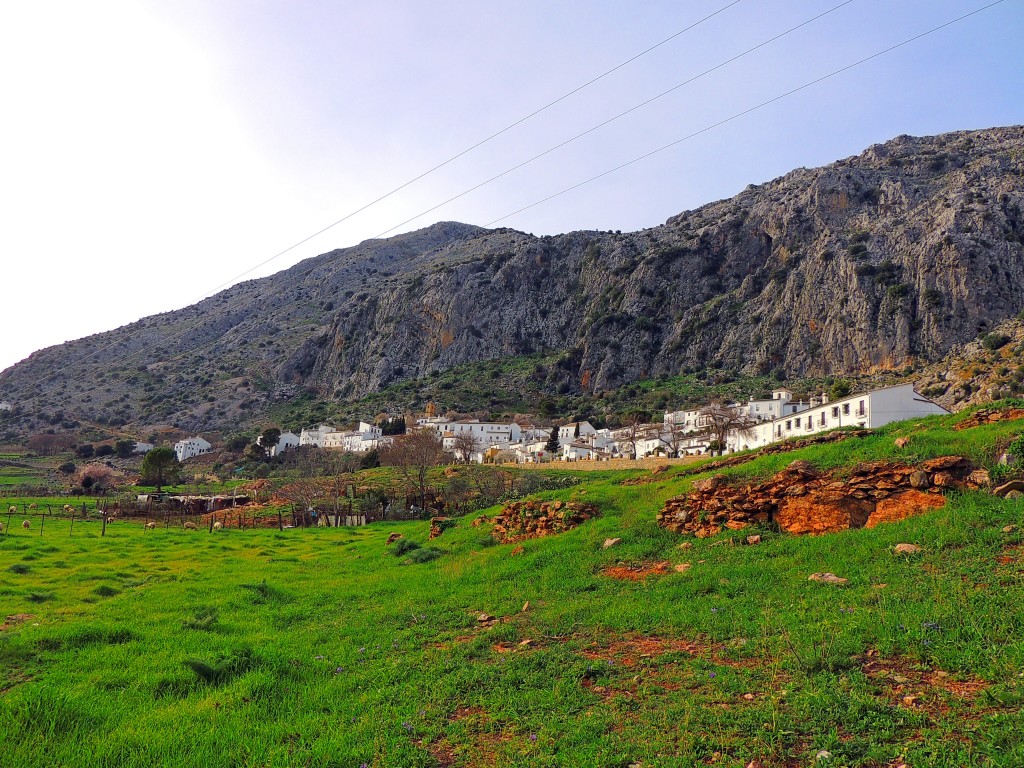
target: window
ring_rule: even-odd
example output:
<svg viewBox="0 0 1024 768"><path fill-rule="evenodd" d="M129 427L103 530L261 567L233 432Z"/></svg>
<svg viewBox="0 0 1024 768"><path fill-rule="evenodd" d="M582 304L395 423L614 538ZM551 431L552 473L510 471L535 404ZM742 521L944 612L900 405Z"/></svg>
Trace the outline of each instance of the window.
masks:
<svg viewBox="0 0 1024 768"><path fill-rule="evenodd" d="M792 422L791 420L787 420L785 424L785 429L789 432L792 428ZM799 426L799 422L798 421L797 426Z"/></svg>
<svg viewBox="0 0 1024 768"><path fill-rule="evenodd" d="M826 414L827 413L823 412L820 415L820 425L825 427L826 423Z"/></svg>
<svg viewBox="0 0 1024 768"><path fill-rule="evenodd" d="M798 417L795 420L795 425L798 429L801 425L801 419L802 418Z"/></svg>
<svg viewBox="0 0 1024 768"><path fill-rule="evenodd" d="M839 407L835 405L832 409L832 417L834 418L838 418L839 416Z"/></svg>
<svg viewBox="0 0 1024 768"><path fill-rule="evenodd" d="M865 415L865 400L860 400L858 404L858 415L862 416Z"/></svg>
<svg viewBox="0 0 1024 768"><path fill-rule="evenodd" d="M842 407L842 412L845 416L850 414L850 404L848 403L844 403Z"/></svg>

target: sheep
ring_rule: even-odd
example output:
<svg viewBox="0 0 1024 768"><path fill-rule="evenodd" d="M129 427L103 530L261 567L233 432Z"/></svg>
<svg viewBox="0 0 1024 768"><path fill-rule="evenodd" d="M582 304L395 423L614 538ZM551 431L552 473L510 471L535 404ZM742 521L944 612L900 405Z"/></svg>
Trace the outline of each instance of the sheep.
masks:
<svg viewBox="0 0 1024 768"><path fill-rule="evenodd" d="M69 504L65 504L62 510L66 513L71 514L74 512L74 508L70 505Z"/></svg>
<svg viewBox="0 0 1024 768"><path fill-rule="evenodd" d="M151 521L146 523L145 528L148 529L153 529L157 528L157 524L155 521Z"/></svg>
<svg viewBox="0 0 1024 768"><path fill-rule="evenodd" d="M13 515L17 512L17 507L13 505L9 507L9 513Z"/></svg>
<svg viewBox="0 0 1024 768"><path fill-rule="evenodd" d="M30 529L31 525L30 521L26 519L26 520L23 521L22 526L25 529Z"/></svg>
<svg viewBox="0 0 1024 768"><path fill-rule="evenodd" d="M185 521L182 527L186 530L197 530L197 524L191 521Z"/></svg>
<svg viewBox="0 0 1024 768"><path fill-rule="evenodd" d="M35 511L37 508L37 504L35 503L31 503L28 508L31 511Z"/></svg>
<svg viewBox="0 0 1024 768"><path fill-rule="evenodd" d="M223 523L219 521L215 521L213 525L213 530L220 531L223 527Z"/></svg>
<svg viewBox="0 0 1024 768"><path fill-rule="evenodd" d="M0 533L2 533L4 529L4 526L2 522L0 522Z"/></svg>

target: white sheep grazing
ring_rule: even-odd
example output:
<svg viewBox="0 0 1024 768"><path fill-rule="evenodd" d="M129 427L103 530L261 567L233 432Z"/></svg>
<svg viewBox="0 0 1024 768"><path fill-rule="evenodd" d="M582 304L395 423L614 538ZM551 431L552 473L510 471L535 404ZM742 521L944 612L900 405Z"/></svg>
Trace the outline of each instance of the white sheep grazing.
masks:
<svg viewBox="0 0 1024 768"><path fill-rule="evenodd" d="M17 507L13 505L9 507L9 513L13 515L13 514L17 512Z"/></svg>
<svg viewBox="0 0 1024 768"><path fill-rule="evenodd" d="M21 526L25 529L30 529L31 525L29 520L24 520Z"/></svg>
<svg viewBox="0 0 1024 768"><path fill-rule="evenodd" d="M186 521L183 525L184 530L197 530L197 524L191 521Z"/></svg>
<svg viewBox="0 0 1024 768"><path fill-rule="evenodd" d="M71 505L65 504L63 508L63 512L71 514L74 510L74 509Z"/></svg>
<svg viewBox="0 0 1024 768"><path fill-rule="evenodd" d="M157 527L157 523L153 521L149 521L151 522L146 523L145 527L148 529L154 529Z"/></svg>
<svg viewBox="0 0 1024 768"><path fill-rule="evenodd" d="M36 510L37 508L37 504L35 503L31 503L29 506L29 510L32 511Z"/></svg>
<svg viewBox="0 0 1024 768"><path fill-rule="evenodd" d="M220 531L223 527L223 523L219 521L213 523L213 530Z"/></svg>

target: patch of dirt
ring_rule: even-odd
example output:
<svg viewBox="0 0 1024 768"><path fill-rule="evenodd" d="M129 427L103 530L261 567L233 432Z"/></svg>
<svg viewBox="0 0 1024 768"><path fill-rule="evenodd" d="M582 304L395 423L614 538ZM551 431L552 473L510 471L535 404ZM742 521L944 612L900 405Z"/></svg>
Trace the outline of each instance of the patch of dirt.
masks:
<svg viewBox="0 0 1024 768"><path fill-rule="evenodd" d="M882 523L895 522L944 506L945 498L941 495L929 493L918 490L908 490L901 493L879 501L868 519L865 527L872 528Z"/></svg>
<svg viewBox="0 0 1024 768"><path fill-rule="evenodd" d="M467 743L456 744L447 736L443 736L429 745L421 744L441 768L451 768L457 765L471 766L475 768L497 768L508 764L500 754L500 746L513 740L514 736L508 729L490 730L490 720L486 712L477 707L464 707L456 710L449 718L449 723L458 724L469 731Z"/></svg>
<svg viewBox="0 0 1024 768"><path fill-rule="evenodd" d="M5 631L21 624L36 617L31 614L14 614L6 617L5 621L0 626L0 631Z"/></svg>
<svg viewBox="0 0 1024 768"><path fill-rule="evenodd" d="M971 677L961 680L954 679L952 675L939 670L924 670L916 663L904 658L883 659L875 657L866 659L860 667L863 673L887 689L887 694L898 706L924 711L933 716L946 714L952 709L947 698L952 697L972 703L990 684L980 679ZM973 711L971 716L981 716L982 711Z"/></svg>
<svg viewBox="0 0 1024 768"><path fill-rule="evenodd" d="M669 574L673 570L669 561L660 561L622 565L610 566L600 571L604 575L614 579L632 581L639 581L651 576L660 576Z"/></svg>

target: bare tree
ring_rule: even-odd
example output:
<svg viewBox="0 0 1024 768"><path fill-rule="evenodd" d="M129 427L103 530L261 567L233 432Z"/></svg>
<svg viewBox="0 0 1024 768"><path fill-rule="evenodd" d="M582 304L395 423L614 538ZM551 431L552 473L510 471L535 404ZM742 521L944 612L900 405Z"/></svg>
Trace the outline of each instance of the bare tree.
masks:
<svg viewBox="0 0 1024 768"><path fill-rule="evenodd" d="M672 422L668 422L658 432L658 440L668 451L672 457L678 457L684 446L688 442L690 435L683 424Z"/></svg>
<svg viewBox="0 0 1024 768"><path fill-rule="evenodd" d="M443 445L435 430L428 428L421 428L400 436L396 436L391 443L380 451L381 465L394 467L398 469L408 484L419 496L421 510L426 508L427 478L429 469L440 464L446 459Z"/></svg>
<svg viewBox="0 0 1024 768"><path fill-rule="evenodd" d="M473 455L479 451L481 447L481 442L477 436L470 432L461 432L452 439L452 449L457 460L463 463L469 463Z"/></svg>
<svg viewBox="0 0 1024 768"><path fill-rule="evenodd" d="M700 410L699 417L704 432L712 437L712 452L716 449L721 453L725 447L727 439L730 433L734 433L739 437L752 437L757 422L740 408L719 402L711 402Z"/></svg>

